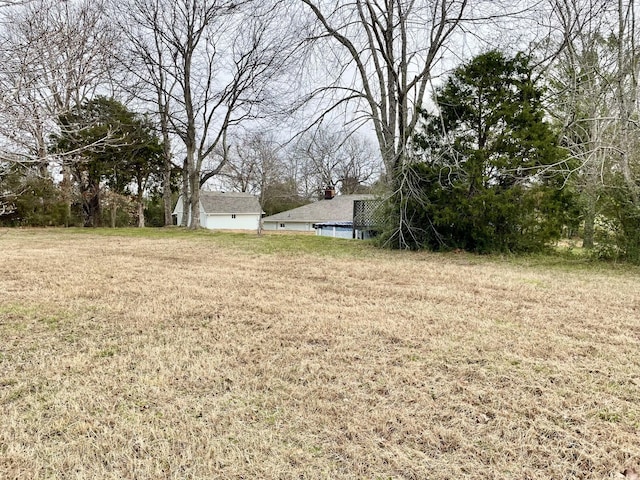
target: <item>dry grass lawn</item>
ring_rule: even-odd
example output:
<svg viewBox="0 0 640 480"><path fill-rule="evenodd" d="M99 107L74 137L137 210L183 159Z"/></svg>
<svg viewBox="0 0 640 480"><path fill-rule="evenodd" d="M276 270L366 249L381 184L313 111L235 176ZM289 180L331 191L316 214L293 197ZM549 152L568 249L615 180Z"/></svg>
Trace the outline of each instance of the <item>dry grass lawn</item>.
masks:
<svg viewBox="0 0 640 480"><path fill-rule="evenodd" d="M139 236L47 230L0 230L0 479L512 479L621 478L621 470L640 466L640 269L603 266L547 266L467 255L385 252L343 241L326 253L307 248L314 240L281 236L265 237L173 234Z"/></svg>

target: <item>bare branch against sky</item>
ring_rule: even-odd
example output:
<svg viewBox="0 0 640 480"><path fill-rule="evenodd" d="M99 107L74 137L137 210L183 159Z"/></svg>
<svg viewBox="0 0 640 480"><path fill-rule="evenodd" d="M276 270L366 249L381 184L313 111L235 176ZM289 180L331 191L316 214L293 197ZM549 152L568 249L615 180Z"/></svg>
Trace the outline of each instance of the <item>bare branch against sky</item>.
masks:
<svg viewBox="0 0 640 480"><path fill-rule="evenodd" d="M166 123L165 127L178 137L184 149L185 181L183 185L183 193L191 209L190 225L195 228L199 225L199 187L210 178L220 173L227 160L229 131L260 115L260 107L271 99L270 82L277 74L282 66L282 39L272 33L272 27L277 26L272 2L217 0L179 1L151 0L131 0L129 4L131 36L133 40L133 51L145 69L138 78L155 92L156 108Z"/></svg>
<svg viewBox="0 0 640 480"><path fill-rule="evenodd" d="M60 2L55 0L31 0L18 8L2 11L5 21L0 33L0 135L12 147L11 156L20 155L23 160L28 159L38 162L47 169L49 136L55 132L58 117L94 95L100 89L109 89L111 74L116 65L113 53L117 48L118 40L112 29L105 23L103 1Z"/></svg>
<svg viewBox="0 0 640 480"><path fill-rule="evenodd" d="M430 82L442 72L443 60L452 56L465 32L479 31L488 25L504 25L507 18L523 18L531 7L531 2L494 2L459 0L299 0L316 21L307 28L306 37L311 46L309 54L316 60L310 67L326 74L326 82L317 82L308 95L307 100L324 106L316 121L338 110L352 112L350 119L357 124L368 123L373 127L380 151L388 174L392 174L402 163L408 143L414 132L420 109L424 107L430 92Z"/></svg>

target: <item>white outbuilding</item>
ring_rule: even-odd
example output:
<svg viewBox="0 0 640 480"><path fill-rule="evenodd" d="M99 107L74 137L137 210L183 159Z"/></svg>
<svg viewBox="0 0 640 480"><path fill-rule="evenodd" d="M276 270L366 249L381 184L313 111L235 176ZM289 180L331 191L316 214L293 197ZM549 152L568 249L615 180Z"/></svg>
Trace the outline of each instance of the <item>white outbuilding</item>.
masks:
<svg viewBox="0 0 640 480"><path fill-rule="evenodd" d="M200 223L201 227L213 230L235 230L258 231L260 227L260 222L263 212L257 197L248 193L232 192L218 192L200 191ZM184 214L183 199L180 195L173 212L176 224L180 225Z"/></svg>

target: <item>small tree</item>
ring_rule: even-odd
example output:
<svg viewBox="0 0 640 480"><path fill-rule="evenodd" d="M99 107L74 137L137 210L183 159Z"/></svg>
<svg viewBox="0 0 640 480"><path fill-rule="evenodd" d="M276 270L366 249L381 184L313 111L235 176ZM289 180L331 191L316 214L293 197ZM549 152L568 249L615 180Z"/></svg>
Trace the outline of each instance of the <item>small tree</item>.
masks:
<svg viewBox="0 0 640 480"><path fill-rule="evenodd" d="M536 250L560 234L569 199L557 183L554 167L562 162L564 153L556 144L556 137L545 120L541 99L542 91L533 82L528 58L520 54L510 59L499 51L491 51L456 69L433 97L439 108L438 114L425 113L421 131L414 137L414 148L418 161L407 168L403 202L395 208L405 208L412 224L404 238L412 238L415 246L426 246L432 248L459 248L479 252Z"/></svg>

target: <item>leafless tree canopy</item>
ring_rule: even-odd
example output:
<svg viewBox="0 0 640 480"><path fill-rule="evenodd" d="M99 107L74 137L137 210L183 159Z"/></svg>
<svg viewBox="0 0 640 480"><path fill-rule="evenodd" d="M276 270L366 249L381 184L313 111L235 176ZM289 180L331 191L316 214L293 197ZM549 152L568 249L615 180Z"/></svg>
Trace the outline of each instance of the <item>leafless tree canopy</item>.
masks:
<svg viewBox="0 0 640 480"><path fill-rule="evenodd" d="M562 141L574 162L571 177L584 203L584 246L593 248L596 217L599 213L599 201L611 179L612 173L621 173L634 205L639 206L640 168L638 156L638 126L636 120L639 108L638 83L639 67L636 40L639 33L635 17L635 1L598 2L591 0L566 0L555 2L554 16L557 27L548 44L562 47L556 59L546 71L550 86L549 110L561 126Z"/></svg>
<svg viewBox="0 0 640 480"><path fill-rule="evenodd" d="M467 0L426 0L420 1L398 0L360 0L352 1L301 0L318 20L310 33L310 39L325 40L323 46L334 59L335 75L331 84L318 87L311 95L327 95L335 99L334 108L346 102L354 103L356 120L372 122L387 172L393 172L399 165L416 124L419 110L423 105L434 68L450 38L456 30L468 6Z"/></svg>
<svg viewBox="0 0 640 480"><path fill-rule="evenodd" d="M55 129L58 116L102 89L109 90L115 65L114 53L118 47L117 36L104 19L104 1L61 2L53 0L34 0L27 2L13 2L22 6L2 11L4 22L0 36L0 137L12 147L12 157L18 152L24 161L36 160L46 165L47 161L49 136Z"/></svg>
<svg viewBox="0 0 640 480"><path fill-rule="evenodd" d="M292 152L296 159L299 166L299 177L303 179L304 195L309 197L318 195L326 188L335 188L339 193L346 194L358 193L362 189L366 189L371 182L380 175L382 168L378 153L369 140L361 136L351 135L325 127L307 133L300 138Z"/></svg>
<svg viewBox="0 0 640 480"><path fill-rule="evenodd" d="M326 188L331 187L341 194L361 193L370 190L372 182L379 178L382 168L378 153L371 140L359 135L322 128L312 132L308 132L300 137L296 143L281 145L273 135L268 135L261 132L250 132L230 140L231 145L228 154L228 160L221 173L225 187L235 190L252 193L258 196L262 204L272 204L276 199L272 196L289 196L293 193L300 201L312 201L323 195ZM293 191L284 192L276 187L290 185Z"/></svg>
<svg viewBox="0 0 640 480"><path fill-rule="evenodd" d="M265 196L268 186L283 180L286 175L285 149L279 145L276 139L260 132L248 132L234 139L229 149L226 165L221 173L226 179L225 183L233 190L255 194L260 197L260 203L264 204Z"/></svg>
<svg viewBox="0 0 640 480"><path fill-rule="evenodd" d="M191 211L190 225L196 228L199 224L199 187L210 178L220 173L228 158L227 136L232 129L242 123L260 116L260 108L271 99L270 82L282 65L282 39L272 34L272 26L275 22L270 2L216 0L180 1L146 0L130 0L133 51L144 68L139 80L152 86L165 132L170 130L181 141L184 175L183 192Z"/></svg>

